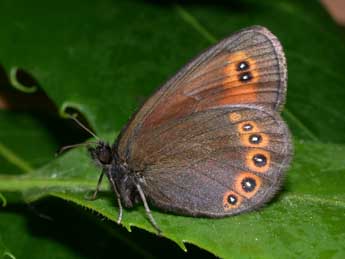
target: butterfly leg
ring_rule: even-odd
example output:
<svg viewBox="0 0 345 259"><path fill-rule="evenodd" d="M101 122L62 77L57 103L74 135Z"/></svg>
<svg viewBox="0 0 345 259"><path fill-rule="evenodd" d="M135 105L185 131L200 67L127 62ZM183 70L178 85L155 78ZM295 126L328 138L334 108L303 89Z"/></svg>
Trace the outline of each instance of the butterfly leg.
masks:
<svg viewBox="0 0 345 259"><path fill-rule="evenodd" d="M98 180L98 182L96 188L96 189L91 197L89 197L85 196L85 199L90 200L95 200L97 197L97 195L100 189L101 184L103 179L104 173L104 172L103 170Z"/></svg>
<svg viewBox="0 0 345 259"><path fill-rule="evenodd" d="M137 182L136 184L135 184L140 196L145 208L146 213L152 226L158 231L158 234L161 234L161 231L154 219L151 212L146 200L144 193L141 187Z"/></svg>
<svg viewBox="0 0 345 259"><path fill-rule="evenodd" d="M119 209L118 217L117 219L117 223L120 224L122 220L123 210L119 192L113 177L112 177L110 173L107 174L107 175L110 182L112 186L114 192L115 192Z"/></svg>

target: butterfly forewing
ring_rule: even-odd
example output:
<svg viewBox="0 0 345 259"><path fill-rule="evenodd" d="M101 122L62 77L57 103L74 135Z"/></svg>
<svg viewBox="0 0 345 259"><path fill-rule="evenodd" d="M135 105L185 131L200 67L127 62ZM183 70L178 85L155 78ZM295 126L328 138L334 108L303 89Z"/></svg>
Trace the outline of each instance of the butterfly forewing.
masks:
<svg viewBox="0 0 345 259"><path fill-rule="evenodd" d="M131 120L118 142L119 153L129 159L132 152L131 144L143 131L152 129L171 120L182 118L195 112L217 107L224 107L237 104L254 104L264 106L269 109L280 110L285 101L286 81L286 67L285 58L280 44L276 37L265 28L259 26L255 26L241 31L222 41L209 49L188 64L154 94Z"/></svg>

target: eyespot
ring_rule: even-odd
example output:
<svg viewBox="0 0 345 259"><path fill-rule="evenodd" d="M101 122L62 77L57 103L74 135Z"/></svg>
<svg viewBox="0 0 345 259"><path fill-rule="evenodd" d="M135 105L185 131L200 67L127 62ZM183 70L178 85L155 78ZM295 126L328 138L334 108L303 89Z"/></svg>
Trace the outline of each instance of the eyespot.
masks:
<svg viewBox="0 0 345 259"><path fill-rule="evenodd" d="M253 128L252 124L248 123L248 124L243 125L243 131L251 131Z"/></svg>
<svg viewBox="0 0 345 259"><path fill-rule="evenodd" d="M251 80L252 80L253 76L250 72L245 72L240 74L239 75L239 80L242 82L247 82Z"/></svg>
<svg viewBox="0 0 345 259"><path fill-rule="evenodd" d="M235 78L238 80L242 83L250 82L253 83L257 82L260 76L259 77L259 72L257 69L256 59L252 57L251 56L250 58L251 54L244 51L238 51L230 54L226 57L226 64L227 64L224 69L225 74L231 76L229 77L235 76L231 79L234 80ZM250 73L249 71L250 68Z"/></svg>
<svg viewBox="0 0 345 259"><path fill-rule="evenodd" d="M262 136L258 134L253 134L249 136L249 142L252 144L260 144L262 141Z"/></svg>
<svg viewBox="0 0 345 259"><path fill-rule="evenodd" d="M245 133L258 132L259 130L259 129L256 123L252 121L245 121L238 124L238 132L241 133Z"/></svg>
<svg viewBox="0 0 345 259"><path fill-rule="evenodd" d="M251 149L246 155L246 164L249 169L255 172L264 173L270 168L270 154L268 151L259 149Z"/></svg>
<svg viewBox="0 0 345 259"><path fill-rule="evenodd" d="M236 192L237 192L242 196L247 197L245 198L250 198L254 196L260 188L262 184L262 182L261 178L256 175L252 173L246 172L240 172L237 176L234 183L234 188Z"/></svg>
<svg viewBox="0 0 345 259"><path fill-rule="evenodd" d="M254 163L257 167L262 167L266 165L267 163L267 159L265 155L258 153L260 154L255 154L252 159Z"/></svg>
<svg viewBox="0 0 345 259"><path fill-rule="evenodd" d="M238 63L237 66L237 71L243 71L249 69L249 63L246 61L242 61Z"/></svg>
<svg viewBox="0 0 345 259"><path fill-rule="evenodd" d="M236 51L238 52L234 52L228 55L226 59L227 64L229 64L230 65L226 66L224 72L227 74L234 74L232 73L236 71L241 71L237 69L241 66L242 68L243 66L244 65L240 66L241 62L246 62L252 64L251 60L247 54L246 52L242 51Z"/></svg>
<svg viewBox="0 0 345 259"><path fill-rule="evenodd" d="M228 210L237 208L241 205L243 198L236 193L232 191L229 191L225 193L223 197L223 207L225 211L229 211Z"/></svg>
<svg viewBox="0 0 345 259"><path fill-rule="evenodd" d="M238 200L237 196L232 194L230 194L229 196L228 194L227 200L230 205L235 206L237 204Z"/></svg>
<svg viewBox="0 0 345 259"><path fill-rule="evenodd" d="M268 145L269 141L269 137L267 134L261 133L256 133L250 134L243 134L240 136L242 144L245 146L254 147L265 147Z"/></svg>
<svg viewBox="0 0 345 259"><path fill-rule="evenodd" d="M257 185L255 179L254 179L250 177L246 177L248 178L244 178L241 182L242 189L246 192L251 192L255 189Z"/></svg>
<svg viewBox="0 0 345 259"><path fill-rule="evenodd" d="M241 118L241 114L240 114L236 112L231 112L233 113L230 113L228 117L231 122L236 122L240 120Z"/></svg>

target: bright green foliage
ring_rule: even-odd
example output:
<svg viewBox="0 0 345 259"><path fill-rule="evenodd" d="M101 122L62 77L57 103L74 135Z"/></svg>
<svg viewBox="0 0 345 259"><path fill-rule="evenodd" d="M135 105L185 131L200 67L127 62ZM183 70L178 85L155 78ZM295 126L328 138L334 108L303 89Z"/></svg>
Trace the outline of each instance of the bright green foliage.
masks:
<svg viewBox="0 0 345 259"><path fill-rule="evenodd" d="M166 214L154 209L153 214L165 236L184 248L184 243L192 243L220 257L233 258L345 258L345 189L343 185L345 181L345 73L345 44L341 32L317 2L303 1L219 1L212 3L177 5L139 1L94 1L86 3L80 0L47 2L42 0L26 1L1 0L0 62L9 77L16 67L22 68L33 76L47 95L51 98L63 115L68 107L81 112L100 136L112 140L141 102L191 58L216 41L244 27L257 24L268 27L281 41L287 56L289 76L287 104L283 114L294 136L295 155L282 192L264 208L255 212L222 219L193 218ZM92 202L84 199L84 195L95 188L99 173L90 161L84 149L73 150L56 159L52 155L62 142L59 132L49 127L34 115L0 111L0 202L16 204L23 200L32 202L47 196L54 196L92 210L111 220L116 221L117 211L113 195L105 183L99 199ZM22 225L23 217L20 211L5 208L0 211L0 257L21 256L22 251L37 255L34 245L42 245L42 249L61 251L65 258L76 258L80 256L66 246L31 237L27 229ZM124 213L123 224L128 230L132 226L154 232L145 215L144 209L140 206ZM11 235L21 235L26 239L16 246ZM14 78L10 77L13 85L22 88ZM50 122L54 125L60 124L55 119ZM100 219L95 217L91 221L96 223ZM33 245L31 250L25 240Z"/></svg>

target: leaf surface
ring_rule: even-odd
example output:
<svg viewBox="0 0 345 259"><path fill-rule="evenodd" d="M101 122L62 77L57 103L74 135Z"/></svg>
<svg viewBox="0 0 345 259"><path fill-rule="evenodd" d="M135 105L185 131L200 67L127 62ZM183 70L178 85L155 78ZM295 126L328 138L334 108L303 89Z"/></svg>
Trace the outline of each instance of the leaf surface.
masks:
<svg viewBox="0 0 345 259"><path fill-rule="evenodd" d="M345 136L344 75L345 49L344 38L318 3L295 1L267 1L263 3L254 1L203 3L193 3L176 5L138 1L112 1L104 0L86 4L81 1L61 1L52 3L36 0L32 2L3 0L1 4L0 24L5 24L0 37L0 61L9 75L17 67L23 68L36 78L42 88L64 114L67 108L78 109L87 119L93 128L102 138L113 139L132 113L148 95L186 62L212 43L246 26L258 24L268 27L282 42L287 56L289 75L287 105L283 113L295 138L295 156L283 190L275 200L259 211L223 219L209 219L185 217L162 213L155 209L153 213L165 236L184 247L183 242L192 243L218 256L226 258L284 258L299 257L342 258L345 254L344 240L345 194L341 184L345 179ZM91 209L112 220L116 221L117 213L114 198L107 185L103 185L104 191L98 200L91 202L84 199L85 193L94 189L97 182L98 173L83 150L73 150L24 176L5 175L6 171L1 171L0 182L0 193L21 192L26 201L34 201L49 194ZM153 232L141 206L124 213L123 224L128 228L135 226ZM18 142L13 137L9 137L7 146L14 147ZM37 132L43 128L37 125Z"/></svg>

